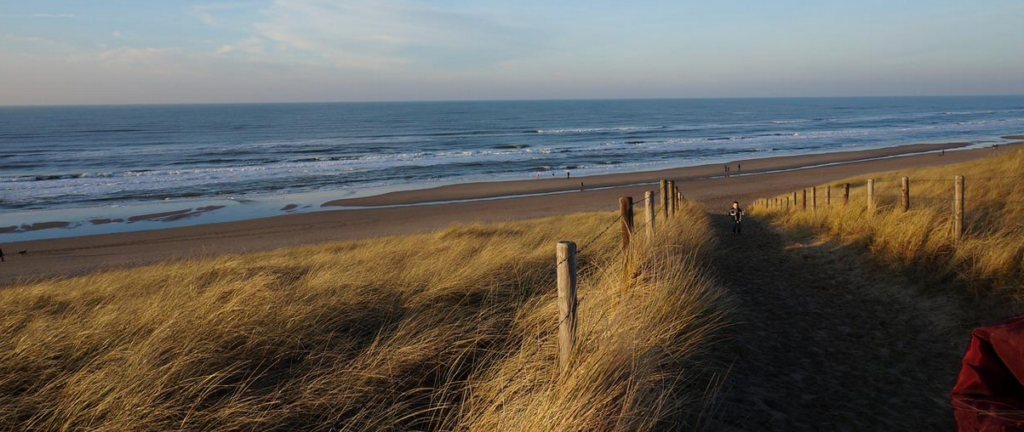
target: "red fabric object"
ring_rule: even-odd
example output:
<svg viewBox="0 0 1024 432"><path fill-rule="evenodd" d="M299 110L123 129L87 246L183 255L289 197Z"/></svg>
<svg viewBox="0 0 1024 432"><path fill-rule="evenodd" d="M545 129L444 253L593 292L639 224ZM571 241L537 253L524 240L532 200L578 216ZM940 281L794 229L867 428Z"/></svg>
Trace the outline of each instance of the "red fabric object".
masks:
<svg viewBox="0 0 1024 432"><path fill-rule="evenodd" d="M955 419L960 432L999 432L1024 431L1024 363L1024 314L999 323L988 325L975 329L967 352L964 357L957 381L951 393Z"/></svg>

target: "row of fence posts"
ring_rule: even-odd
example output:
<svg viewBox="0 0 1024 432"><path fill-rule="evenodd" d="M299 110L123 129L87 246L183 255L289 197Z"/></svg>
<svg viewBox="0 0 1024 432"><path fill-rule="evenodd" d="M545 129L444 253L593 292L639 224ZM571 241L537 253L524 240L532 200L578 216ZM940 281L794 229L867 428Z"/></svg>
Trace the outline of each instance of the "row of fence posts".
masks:
<svg viewBox="0 0 1024 432"><path fill-rule="evenodd" d="M562 369L566 368L577 341L578 311L577 281L578 276L577 255L578 249L575 242L562 240L558 242L556 247L558 310L559 326L558 330L559 364ZM660 196L660 211L665 221L677 215L681 209L682 195L674 180L659 180L660 192L646 191L644 195L645 223L645 234L651 239L655 234L656 214L659 212L654 201L655 197ZM623 257L624 279L627 283L632 280L632 261L634 255L630 253L630 244L635 234L634 211L634 202L631 196L619 198L619 212L621 239L621 250Z"/></svg>
<svg viewBox="0 0 1024 432"><path fill-rule="evenodd" d="M954 240L958 241L962 239L965 233L964 219L965 215L965 177L957 174L954 178L954 188L952 220L953 225L952 232ZM909 211L911 206L910 181L909 177L901 177L901 191L899 207L903 213ZM866 207L869 213L876 211L875 179L866 179ZM756 204L769 208L782 208L783 202L779 197L772 199L765 198L757 200ZM817 187L811 187L810 209L813 213L817 207ZM844 206L849 204L850 198L850 184L846 182L843 186L843 193L842 202ZM798 192L794 191L792 195L792 205L787 194L785 204L785 209L798 206ZM799 205L805 212L808 208L808 189L802 189L802 199ZM831 185L827 185L825 191L825 205L831 205Z"/></svg>

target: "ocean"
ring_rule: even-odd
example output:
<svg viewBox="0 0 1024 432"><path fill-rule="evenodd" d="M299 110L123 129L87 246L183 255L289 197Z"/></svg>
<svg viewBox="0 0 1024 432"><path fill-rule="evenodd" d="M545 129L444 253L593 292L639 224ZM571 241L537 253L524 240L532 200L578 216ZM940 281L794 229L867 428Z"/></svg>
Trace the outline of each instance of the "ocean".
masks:
<svg viewBox="0 0 1024 432"><path fill-rule="evenodd" d="M525 179L570 173L580 176L722 162L740 159L873 148L912 143L966 141L982 144L1004 142L1000 136L1024 132L1024 97L922 97L914 98L810 98L458 102L353 103L140 106L0 107L0 242L143 229L267 216L284 212L313 211L328 199L363 196L389 191L474 181ZM184 208L207 209L160 221L128 220L129 216ZM30 224L52 221L69 222L45 229L30 229Z"/></svg>

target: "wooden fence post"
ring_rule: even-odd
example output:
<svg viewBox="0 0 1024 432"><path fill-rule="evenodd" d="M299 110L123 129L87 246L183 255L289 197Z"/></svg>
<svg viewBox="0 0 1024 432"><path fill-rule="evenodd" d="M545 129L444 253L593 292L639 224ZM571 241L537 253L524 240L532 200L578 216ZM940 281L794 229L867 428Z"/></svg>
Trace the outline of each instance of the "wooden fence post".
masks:
<svg viewBox="0 0 1024 432"><path fill-rule="evenodd" d="M646 229L647 233L650 238L653 238L655 231L655 205L653 201L655 194L653 191L645 191L645 207Z"/></svg>
<svg viewBox="0 0 1024 432"><path fill-rule="evenodd" d="M668 181L663 179L664 180L660 180L660 186L661 208L664 219L667 220L669 215L669 202Z"/></svg>
<svg viewBox="0 0 1024 432"><path fill-rule="evenodd" d="M874 179L867 179L867 208L869 212L874 210Z"/></svg>
<svg viewBox="0 0 1024 432"><path fill-rule="evenodd" d="M844 187L843 202L843 206L848 205L849 201L850 193L850 185L849 183L845 183Z"/></svg>
<svg viewBox="0 0 1024 432"><path fill-rule="evenodd" d="M816 193L817 187L815 186L813 187L812 188L812 211L816 211Z"/></svg>
<svg viewBox="0 0 1024 432"><path fill-rule="evenodd" d="M909 211L910 205L910 186L908 177L902 177L901 181L902 201L902 206L903 212Z"/></svg>
<svg viewBox="0 0 1024 432"><path fill-rule="evenodd" d="M953 232L955 241L959 241L963 238L965 231L964 221L965 205L965 198L964 194L965 190L965 176L957 175L954 180L955 185L954 192Z"/></svg>
<svg viewBox="0 0 1024 432"><path fill-rule="evenodd" d="M670 215L675 216L676 210L675 185L674 180L668 180L669 207L670 211Z"/></svg>
<svg viewBox="0 0 1024 432"><path fill-rule="evenodd" d="M557 244L556 252L558 301L559 317L558 343L559 347L559 366L564 370L568 365L570 357L576 341L577 317L577 263L576 256L577 248L575 243L570 241L562 241Z"/></svg>
<svg viewBox="0 0 1024 432"><path fill-rule="evenodd" d="M673 192L672 192L674 207L674 214L678 214L681 213L681 203L679 189L675 181L672 182L673 188Z"/></svg>
<svg viewBox="0 0 1024 432"><path fill-rule="evenodd" d="M668 180L668 187L669 199L670 215L675 217L677 210L678 205L675 194L675 190L676 188L674 180Z"/></svg>
<svg viewBox="0 0 1024 432"><path fill-rule="evenodd" d="M621 244L623 256L623 282L628 284L632 278L631 263L632 259L629 248L632 235L634 231L634 210L632 197L621 197L619 200L620 209L621 229Z"/></svg>
<svg viewBox="0 0 1024 432"><path fill-rule="evenodd" d="M621 224L621 244L623 252L629 251L628 250L634 225L633 202L632 197L621 197L619 201Z"/></svg>
<svg viewBox="0 0 1024 432"><path fill-rule="evenodd" d="M826 194L826 206L830 206L831 204L831 184L827 185Z"/></svg>
<svg viewBox="0 0 1024 432"><path fill-rule="evenodd" d="M802 192L802 209L805 210L807 209L807 193L806 189L803 189Z"/></svg>

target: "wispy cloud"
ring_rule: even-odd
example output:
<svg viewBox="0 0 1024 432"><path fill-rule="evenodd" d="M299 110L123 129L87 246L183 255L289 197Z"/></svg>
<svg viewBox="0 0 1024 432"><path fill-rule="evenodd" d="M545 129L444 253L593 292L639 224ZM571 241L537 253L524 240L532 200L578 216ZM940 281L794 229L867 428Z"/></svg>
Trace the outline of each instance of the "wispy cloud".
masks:
<svg viewBox="0 0 1024 432"><path fill-rule="evenodd" d="M136 76L165 77L202 76L203 72L195 67L206 61L202 56L175 48L139 47L115 47L96 52L82 53L69 56L63 60L74 65L79 68L110 71L120 73L129 73Z"/></svg>
<svg viewBox="0 0 1024 432"><path fill-rule="evenodd" d="M222 3L195 5L190 8L190 13L205 24L212 26L218 24L217 16L219 13L253 6L253 3L240 3Z"/></svg>
<svg viewBox="0 0 1024 432"><path fill-rule="evenodd" d="M425 66L447 63L454 67L471 68L498 62L528 51L533 47L533 33L524 27L507 22L497 14L483 9L452 9L420 5L397 0L353 0L342 2L323 0L278 0L262 11L265 19L253 25L259 36L290 50L297 50L322 59L338 67L364 69L388 69L416 63Z"/></svg>
<svg viewBox="0 0 1024 432"><path fill-rule="evenodd" d="M223 45L216 50L216 54L227 54L240 52L253 55L263 55L266 51L266 42L264 39L257 37L250 37L233 44Z"/></svg>
<svg viewBox="0 0 1024 432"><path fill-rule="evenodd" d="M65 52L72 51L76 48L72 45L61 41L35 36L24 36L12 34L1 34L0 39L13 42L31 49L37 51L41 48L45 48L59 52Z"/></svg>

